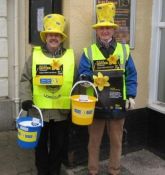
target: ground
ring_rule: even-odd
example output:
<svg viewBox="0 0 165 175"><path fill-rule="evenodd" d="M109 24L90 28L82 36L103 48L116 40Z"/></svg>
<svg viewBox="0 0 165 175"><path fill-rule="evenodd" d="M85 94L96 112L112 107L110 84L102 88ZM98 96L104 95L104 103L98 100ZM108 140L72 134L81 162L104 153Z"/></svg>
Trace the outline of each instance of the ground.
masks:
<svg viewBox="0 0 165 175"><path fill-rule="evenodd" d="M16 141L17 139L17 132L15 131L10 131L6 132L0 132L0 174L3 175L37 175L34 163L34 150L26 150L19 148ZM121 175L165 175L165 161L154 154L144 149L139 151L127 154L127 155L122 156L122 164ZM64 175L86 175L87 173L87 167L85 166L78 166L74 168L70 169L64 166L63 165L61 174ZM106 175L107 165L107 160L100 162L100 175Z"/></svg>

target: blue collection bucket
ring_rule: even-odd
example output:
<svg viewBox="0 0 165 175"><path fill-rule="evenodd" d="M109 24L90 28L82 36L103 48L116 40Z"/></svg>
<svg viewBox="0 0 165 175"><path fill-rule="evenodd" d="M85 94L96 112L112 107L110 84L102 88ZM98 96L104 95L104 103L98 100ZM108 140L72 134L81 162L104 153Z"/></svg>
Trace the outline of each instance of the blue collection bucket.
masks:
<svg viewBox="0 0 165 175"><path fill-rule="evenodd" d="M43 117L40 109L37 107L33 105L34 108L38 111L40 115L40 120L39 118L35 118L30 116L21 116L23 109L20 111L18 116L16 120L16 124L18 136L17 142L19 146L20 147L24 149L32 149L36 147L40 136L41 129L43 126Z"/></svg>

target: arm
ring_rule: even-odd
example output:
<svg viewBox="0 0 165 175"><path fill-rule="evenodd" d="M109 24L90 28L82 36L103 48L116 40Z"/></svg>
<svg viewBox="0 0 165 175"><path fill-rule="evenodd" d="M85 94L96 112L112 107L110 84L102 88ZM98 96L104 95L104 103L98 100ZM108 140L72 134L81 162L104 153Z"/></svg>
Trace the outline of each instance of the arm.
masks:
<svg viewBox="0 0 165 175"><path fill-rule="evenodd" d="M137 93L137 72L132 58L130 54L129 57L126 63L126 65L125 70L126 70L125 74L126 86L127 98L131 97L135 98Z"/></svg>
<svg viewBox="0 0 165 175"><path fill-rule="evenodd" d="M88 80L92 80L93 73L92 66L91 62L90 61L86 56L85 53L83 53L80 59L80 61L78 69L78 75L80 79L80 76L84 75L85 76L86 76Z"/></svg>
<svg viewBox="0 0 165 175"><path fill-rule="evenodd" d="M21 76L20 85L20 95L21 101L31 100L32 102L32 59L30 56L29 58L26 62L24 66L23 71Z"/></svg>

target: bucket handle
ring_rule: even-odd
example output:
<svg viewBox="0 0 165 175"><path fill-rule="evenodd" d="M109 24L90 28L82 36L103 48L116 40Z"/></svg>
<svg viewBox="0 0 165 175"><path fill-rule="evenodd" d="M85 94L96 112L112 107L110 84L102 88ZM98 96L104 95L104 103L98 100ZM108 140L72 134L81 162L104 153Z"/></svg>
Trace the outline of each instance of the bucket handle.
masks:
<svg viewBox="0 0 165 175"><path fill-rule="evenodd" d="M77 81L74 85L71 90L70 95L71 96L74 89L78 84L87 83L91 86L92 86L95 92L97 100L98 102L98 94L96 89L94 85L94 84L89 81L83 80L79 81Z"/></svg>
<svg viewBox="0 0 165 175"><path fill-rule="evenodd" d="M41 125L43 128L43 116L41 111L37 106L33 105L31 106L36 109L37 109L38 113L39 112L41 120ZM20 118L21 114L21 113L25 110L21 109L18 115L17 119Z"/></svg>

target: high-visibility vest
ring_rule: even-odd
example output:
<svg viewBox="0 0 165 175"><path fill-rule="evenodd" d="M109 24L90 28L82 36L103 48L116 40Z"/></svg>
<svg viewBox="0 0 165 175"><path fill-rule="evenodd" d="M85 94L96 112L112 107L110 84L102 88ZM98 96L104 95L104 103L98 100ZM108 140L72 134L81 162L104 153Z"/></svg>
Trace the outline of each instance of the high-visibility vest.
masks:
<svg viewBox="0 0 165 175"><path fill-rule="evenodd" d="M35 47L33 53L32 62L32 66L33 86L33 101L35 105L42 109L70 109L70 97L69 97L71 89L73 84L74 70L75 61L74 60L74 54L72 49L67 49L63 56L59 58L50 58L43 54L40 47ZM46 84L47 85L39 85L35 83L36 73L37 75L37 70L36 68L41 65L42 66L48 65L48 68L50 68L53 62L53 61L57 61L57 59L61 66L62 64L62 69L60 77L62 77L62 84L58 86Z"/></svg>
<svg viewBox="0 0 165 175"><path fill-rule="evenodd" d="M125 44L125 45L118 43L117 44L116 48L114 52L110 57L113 56L118 59L118 64L110 65L109 64L107 60L104 56L99 49L96 44L93 44L89 47L84 49L85 54L87 58L91 61L94 74L95 75L97 76L98 71L99 72L103 74L103 76L109 76L109 81L112 80L112 82L110 82L110 87L106 88L104 88L104 92L106 89L106 93L104 95L107 98L103 97L103 92L101 92L102 95L100 96L102 101L102 104L107 104L106 109L107 107L108 109L111 103L115 103L112 108L111 106L110 108L113 109L115 108L114 106L118 106L116 108L119 108L124 109L124 102L126 99L126 94L125 77L125 73L124 75L125 69L125 64L129 56L129 51L130 53L129 46ZM102 70L96 70L102 63L104 63L102 67ZM118 98L121 100L117 100L117 96L118 94L119 96ZM110 67L106 67L107 64ZM118 81L118 83L117 83L114 81ZM108 90L110 92L107 92L107 88ZM106 99L109 97L109 100ZM120 89L119 91L116 89ZM113 83L114 87L112 85ZM112 90L115 89L114 91ZM121 97L122 95L122 98L119 97ZM105 63L105 67L104 65Z"/></svg>
<svg viewBox="0 0 165 175"><path fill-rule="evenodd" d="M117 45L113 54L114 55L118 55L120 58L120 64L122 65L121 69L125 69L125 63L129 56L130 51L129 46L130 45L126 44L117 43ZM93 60L106 60L106 59L103 55L99 49L96 44L92 44L90 47L86 48L84 48L84 50L86 57L90 59L91 60L92 57L92 61ZM91 58L89 58L90 56Z"/></svg>

